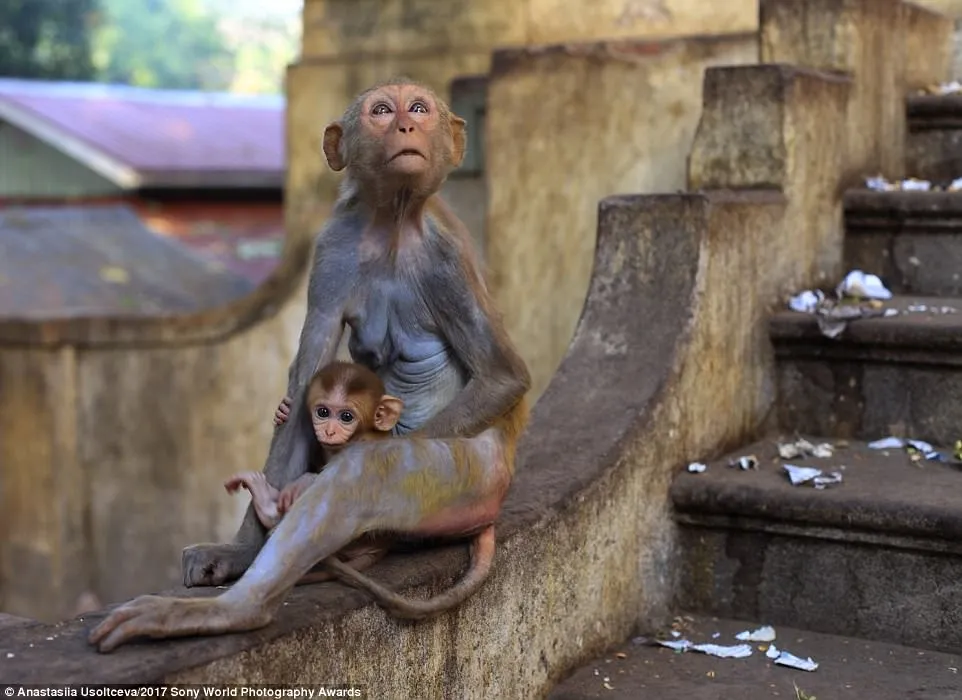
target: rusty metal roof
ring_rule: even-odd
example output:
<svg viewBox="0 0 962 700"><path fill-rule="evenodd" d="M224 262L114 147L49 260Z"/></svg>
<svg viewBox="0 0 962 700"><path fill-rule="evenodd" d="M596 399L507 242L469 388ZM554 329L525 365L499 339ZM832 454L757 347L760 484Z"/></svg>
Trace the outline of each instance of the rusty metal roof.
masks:
<svg viewBox="0 0 962 700"><path fill-rule="evenodd" d="M0 79L0 117L79 161L124 188L157 187L282 187L285 164L285 104L283 96L254 96L175 90L158 90L106 84Z"/></svg>
<svg viewBox="0 0 962 700"><path fill-rule="evenodd" d="M150 316L186 313L225 304L252 291L256 285L215 260L206 260L175 241L158 235L147 229L131 209L122 205L68 207L22 207L0 210L0 318L40 321L45 319L102 316Z"/></svg>

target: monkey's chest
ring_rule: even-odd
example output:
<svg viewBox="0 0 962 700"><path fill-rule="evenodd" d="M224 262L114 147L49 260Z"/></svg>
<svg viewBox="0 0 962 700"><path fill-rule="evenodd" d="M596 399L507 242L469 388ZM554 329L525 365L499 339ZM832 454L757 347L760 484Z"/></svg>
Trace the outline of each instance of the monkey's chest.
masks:
<svg viewBox="0 0 962 700"><path fill-rule="evenodd" d="M398 281L373 281L360 293L349 308L346 320L351 329L349 348L353 359L378 372L401 362L418 362L437 355L445 350L445 341L434 332L427 309L420 299Z"/></svg>
<svg viewBox="0 0 962 700"><path fill-rule="evenodd" d="M401 283L376 281L369 284L349 308L346 320L351 330L349 348L352 359L369 367L381 377L388 392L405 401L397 432L401 433L417 429L453 398L463 385L463 377L452 357L447 341L438 334L425 304Z"/></svg>

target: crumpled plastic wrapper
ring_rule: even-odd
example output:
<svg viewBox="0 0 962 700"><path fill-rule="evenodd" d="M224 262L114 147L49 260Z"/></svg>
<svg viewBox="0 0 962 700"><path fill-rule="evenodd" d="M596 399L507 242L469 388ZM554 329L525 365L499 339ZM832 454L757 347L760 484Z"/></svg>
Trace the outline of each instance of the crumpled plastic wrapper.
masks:
<svg viewBox="0 0 962 700"><path fill-rule="evenodd" d="M728 466L733 468L737 467L744 471L757 469L758 465L758 458L754 455L746 455L734 459L729 462Z"/></svg>
<svg viewBox="0 0 962 700"><path fill-rule="evenodd" d="M770 642L776 640L776 632L772 626L764 626L752 631L744 631L735 635L737 640L745 642Z"/></svg>
<svg viewBox="0 0 962 700"><path fill-rule="evenodd" d="M897 309L883 309L882 301L892 299L892 293L884 285L878 276L858 270L851 270L835 289L835 298L830 297L820 290L805 290L794 296L788 302L788 307L797 312L813 314L823 335L830 338L837 338L851 321L867 318L898 315Z"/></svg>
<svg viewBox="0 0 962 700"><path fill-rule="evenodd" d="M657 644L679 651L693 651L702 653L720 658L744 658L752 655L752 647L748 644L730 645L732 646L713 644L695 644L686 639L679 639L675 640L657 640Z"/></svg>
<svg viewBox="0 0 962 700"><path fill-rule="evenodd" d="M953 80L953 81L937 84L928 85L919 91L920 94L937 95L945 95L954 94L962 92L962 84L957 80Z"/></svg>
<svg viewBox="0 0 962 700"><path fill-rule="evenodd" d="M773 643L766 652L766 657L773 660L775 664L794 668L805 671L812 672L818 668L819 664L810 657L802 659L786 651L778 650Z"/></svg>
<svg viewBox="0 0 962 700"><path fill-rule="evenodd" d="M799 457L810 456L818 458L828 458L833 456L835 447L828 443L822 443L815 445L804 439L799 439L792 443L778 443L777 447L780 459L794 459Z"/></svg>
<svg viewBox="0 0 962 700"><path fill-rule="evenodd" d="M690 473L704 473L707 469L707 465L703 463L697 462L691 462L687 467L687 471Z"/></svg>
<svg viewBox="0 0 962 700"><path fill-rule="evenodd" d="M838 471L831 472L826 474L820 469L809 467L787 464L782 464L792 485L797 486L810 482L815 488L820 490L843 482L843 475Z"/></svg>

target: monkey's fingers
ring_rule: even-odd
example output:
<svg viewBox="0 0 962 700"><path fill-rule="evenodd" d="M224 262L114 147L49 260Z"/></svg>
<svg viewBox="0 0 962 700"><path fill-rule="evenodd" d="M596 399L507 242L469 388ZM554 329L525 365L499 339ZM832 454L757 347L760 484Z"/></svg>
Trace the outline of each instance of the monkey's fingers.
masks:
<svg viewBox="0 0 962 700"><path fill-rule="evenodd" d="M97 646L100 652L106 653L138 636L155 637L167 636L164 621L167 616L169 605L165 604L168 599L155 596L140 596L116 609L89 633L88 639L89 643Z"/></svg>
<svg viewBox="0 0 962 700"><path fill-rule="evenodd" d="M242 487L248 487L244 480L240 475L236 475L225 481L224 486L228 493L234 493Z"/></svg>

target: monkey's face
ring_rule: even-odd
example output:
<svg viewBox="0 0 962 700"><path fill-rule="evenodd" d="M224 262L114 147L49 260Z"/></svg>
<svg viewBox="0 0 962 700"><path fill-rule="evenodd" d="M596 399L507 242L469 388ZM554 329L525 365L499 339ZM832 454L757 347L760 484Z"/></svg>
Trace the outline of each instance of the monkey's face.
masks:
<svg viewBox="0 0 962 700"><path fill-rule="evenodd" d="M416 85L390 85L378 89L365 98L360 115L360 127L365 135L366 146L375 151L369 155L381 161L380 171L385 174L404 176L416 179L437 169L443 161L444 141L437 103L433 95Z"/></svg>
<svg viewBox="0 0 962 700"><path fill-rule="evenodd" d="M317 440L323 445L334 447L346 444L355 434L361 425L365 414L365 410L370 411L339 392L335 395L318 397L311 405L311 417L313 429Z"/></svg>

